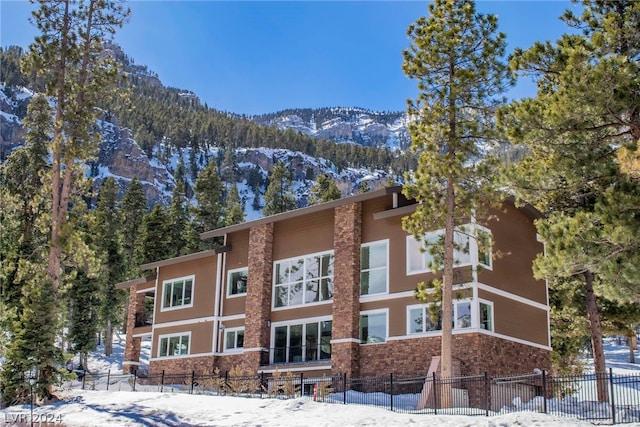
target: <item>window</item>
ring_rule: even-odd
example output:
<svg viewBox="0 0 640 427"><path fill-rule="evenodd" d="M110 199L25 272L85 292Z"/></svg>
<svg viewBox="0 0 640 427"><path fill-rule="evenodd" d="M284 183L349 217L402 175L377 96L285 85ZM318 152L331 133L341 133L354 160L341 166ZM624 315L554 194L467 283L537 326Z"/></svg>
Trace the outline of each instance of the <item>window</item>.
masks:
<svg viewBox="0 0 640 427"><path fill-rule="evenodd" d="M387 285L388 245L387 241L364 244L361 249L361 295L369 295L387 292Z"/></svg>
<svg viewBox="0 0 640 427"><path fill-rule="evenodd" d="M163 294L162 309L182 308L185 307L192 306L192 297L194 276L184 278L176 279L163 282Z"/></svg>
<svg viewBox="0 0 640 427"><path fill-rule="evenodd" d="M291 363L308 361L327 360L331 358L331 336L332 320L323 320L296 324L292 324L275 326L273 343L274 347L271 356L272 363Z"/></svg>
<svg viewBox="0 0 640 427"><path fill-rule="evenodd" d="M158 357L167 357L185 355L189 354L189 350L190 334L184 335L178 335L160 336L160 344L158 352Z"/></svg>
<svg viewBox="0 0 640 427"><path fill-rule="evenodd" d="M488 302L479 302L480 322L480 328L490 331L493 331L493 304Z"/></svg>
<svg viewBox="0 0 640 427"><path fill-rule="evenodd" d="M331 300L333 296L333 274L334 256L332 251L330 252L275 262L274 287L274 307L284 307L315 303Z"/></svg>
<svg viewBox="0 0 640 427"><path fill-rule="evenodd" d="M442 257L444 230L426 234L421 242L417 241L413 236L407 236L407 274L415 274L428 272L440 269L442 268ZM456 266L462 266L471 264L470 251L470 239L469 234L457 229L454 233L454 261Z"/></svg>
<svg viewBox="0 0 640 427"><path fill-rule="evenodd" d="M440 331L442 328L442 314L439 303L430 303L417 306L409 306L407 309L407 328L408 334L427 333L425 332ZM452 322L453 329L462 329L471 327L471 301L460 301L453 303Z"/></svg>
<svg viewBox="0 0 640 427"><path fill-rule="evenodd" d="M228 296L234 296L239 295L246 294L247 290L248 268L245 267L240 269L230 270L228 274Z"/></svg>
<svg viewBox="0 0 640 427"><path fill-rule="evenodd" d="M227 329L225 333L225 351L229 351L238 350L243 348L244 336L244 328L238 328L236 329Z"/></svg>
<svg viewBox="0 0 640 427"><path fill-rule="evenodd" d="M387 336L387 312L373 312L369 313L361 314L360 319L360 340L362 344L386 342Z"/></svg>
<svg viewBox="0 0 640 427"><path fill-rule="evenodd" d="M476 230L476 237L478 249L478 263L482 266L488 269L492 269L492 243L490 231L478 228Z"/></svg>

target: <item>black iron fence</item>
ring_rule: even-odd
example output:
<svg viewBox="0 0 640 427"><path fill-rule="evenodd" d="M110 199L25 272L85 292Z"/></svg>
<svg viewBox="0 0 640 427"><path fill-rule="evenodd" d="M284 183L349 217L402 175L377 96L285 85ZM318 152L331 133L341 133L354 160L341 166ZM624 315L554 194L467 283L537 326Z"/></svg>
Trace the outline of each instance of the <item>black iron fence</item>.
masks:
<svg viewBox="0 0 640 427"><path fill-rule="evenodd" d="M488 416L512 412L525 411L540 412L605 424L640 422L640 374L628 375L616 375L611 370L603 373L568 376L556 376L543 371L532 374L504 377L491 377L487 375L441 378L436 376L398 377L392 374L374 377L354 378L345 375L316 377L277 372L273 374L245 375L240 371L204 374L191 373L178 375L161 373L156 375L93 374L86 372L63 386L75 388L118 391L148 391L272 398L305 398L327 403L371 405L402 413Z"/></svg>

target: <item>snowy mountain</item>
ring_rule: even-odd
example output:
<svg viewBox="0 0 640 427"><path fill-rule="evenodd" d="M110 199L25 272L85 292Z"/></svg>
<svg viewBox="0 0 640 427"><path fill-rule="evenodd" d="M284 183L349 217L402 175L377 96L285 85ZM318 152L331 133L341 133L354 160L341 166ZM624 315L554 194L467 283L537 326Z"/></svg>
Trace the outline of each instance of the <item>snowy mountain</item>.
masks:
<svg viewBox="0 0 640 427"><path fill-rule="evenodd" d="M250 119L259 124L267 126L275 126L282 130L289 129L319 139L324 139L341 143L349 143L377 147L386 147L393 151L398 150L404 151L410 146L410 139L407 129L407 117L405 112L377 112L355 107L338 107L336 108L304 109L289 109L275 113L251 117Z"/></svg>
<svg viewBox="0 0 640 427"><path fill-rule="evenodd" d="M192 169L186 176L188 186L193 188L198 173L211 161L216 161L221 169L221 175L227 186L237 183L245 208L247 221L261 216L262 198L266 189L268 172L276 162L282 161L291 172L299 207L306 206L310 189L315 183L315 177L325 173L335 180L344 197L359 192L365 183L371 191L384 186L390 177L400 183L401 176L391 176L390 172L373 168L338 166L325 158L312 156L299 151L284 149L239 147L234 149L233 162L231 166L223 164L224 151L215 144L195 149L190 146L178 147L165 140L155 144L151 150L146 150L136 141L132 129L120 126L113 115L106 115L98 124L102 137L99 153L95 160L86 165L87 176L93 179L95 191L107 177L114 177L123 195L134 175L142 182L149 208L155 204L168 205L176 182L174 176L179 164L191 165ZM29 89L1 85L0 90L0 161L4 161L9 154L24 143L24 132L22 122L29 101L33 94ZM350 109L348 114L345 109L340 117L333 117L330 121L335 125L326 125L316 133L323 132L327 134L338 127L337 123L342 120L343 126L350 128L357 122L362 130L361 139L374 143L373 133L369 132L365 138L364 130L384 127L366 118L365 110ZM390 115L385 119L399 128L402 121L402 115ZM386 141L398 145L395 134L380 130ZM259 176L260 186L249 185L252 174ZM357 117L347 124L346 117Z"/></svg>

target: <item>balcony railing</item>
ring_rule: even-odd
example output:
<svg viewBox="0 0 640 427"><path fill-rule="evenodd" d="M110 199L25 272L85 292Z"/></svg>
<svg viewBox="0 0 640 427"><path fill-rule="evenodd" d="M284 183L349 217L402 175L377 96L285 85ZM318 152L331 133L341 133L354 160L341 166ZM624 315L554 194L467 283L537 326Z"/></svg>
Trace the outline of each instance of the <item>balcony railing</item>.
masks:
<svg viewBox="0 0 640 427"><path fill-rule="evenodd" d="M261 361L261 365L305 363L323 361L329 361L331 358L331 346L327 343L326 345L314 346L300 346L278 347L271 348L262 353Z"/></svg>
<svg viewBox="0 0 640 427"><path fill-rule="evenodd" d="M148 326L152 325L152 317L148 315L149 314L142 312L144 313L136 313L135 316L135 323L134 327L141 327Z"/></svg>

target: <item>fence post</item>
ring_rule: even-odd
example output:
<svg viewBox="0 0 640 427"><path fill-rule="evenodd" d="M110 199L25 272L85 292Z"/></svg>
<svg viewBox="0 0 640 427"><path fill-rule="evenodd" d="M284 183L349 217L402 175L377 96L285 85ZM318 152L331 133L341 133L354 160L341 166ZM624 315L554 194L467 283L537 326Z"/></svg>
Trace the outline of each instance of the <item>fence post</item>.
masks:
<svg viewBox="0 0 640 427"><path fill-rule="evenodd" d="M264 376L264 371L260 372L260 398L262 398L264 386L265 385ZM268 390L267 391L268 393Z"/></svg>
<svg viewBox="0 0 640 427"><path fill-rule="evenodd" d="M229 370L225 371L225 377L224 375L225 380L224 384L225 384L224 390L224 394L226 397L227 392L229 377Z"/></svg>
<svg viewBox="0 0 640 427"><path fill-rule="evenodd" d="M543 398L543 411L546 415L548 413L547 402L547 391L546 374L546 370L542 369L542 378Z"/></svg>
<svg viewBox="0 0 640 427"><path fill-rule="evenodd" d="M161 376L161 388L160 392L162 393L164 388L165 370L163 368Z"/></svg>
<svg viewBox="0 0 640 427"><path fill-rule="evenodd" d="M108 370L107 379L106 389L107 391L109 390L110 374L110 369Z"/></svg>
<svg viewBox="0 0 640 427"><path fill-rule="evenodd" d="M390 373L390 410L393 411L393 373Z"/></svg>
<svg viewBox="0 0 640 427"><path fill-rule="evenodd" d="M300 397L303 397L304 395L304 374L302 371L300 374Z"/></svg>
<svg viewBox="0 0 640 427"><path fill-rule="evenodd" d="M83 391L85 389L86 375L86 369L83 369L83 376L82 383L82 387Z"/></svg>
<svg viewBox="0 0 640 427"><path fill-rule="evenodd" d="M614 393L614 387L612 368L609 368L609 377L611 402L612 418L612 424L616 424L615 402Z"/></svg>
<svg viewBox="0 0 640 427"><path fill-rule="evenodd" d="M134 378L132 388L133 391L137 391L135 389L136 385L137 375L137 370L138 369L134 370Z"/></svg>
<svg viewBox="0 0 640 427"><path fill-rule="evenodd" d="M488 418L489 414L490 398L489 399L490 391L488 375L487 371L484 371L484 398L485 414Z"/></svg>
<svg viewBox="0 0 640 427"><path fill-rule="evenodd" d="M191 385L190 394L193 394L195 379L195 372L196 371L192 370L191 379Z"/></svg>
<svg viewBox="0 0 640 427"><path fill-rule="evenodd" d="M437 415L438 405L438 397L439 391L437 388L436 378L436 374L434 371L432 374L433 387L432 387L434 399L434 414Z"/></svg>
<svg viewBox="0 0 640 427"><path fill-rule="evenodd" d="M347 374L345 371L343 374L343 404L346 404L347 386Z"/></svg>

